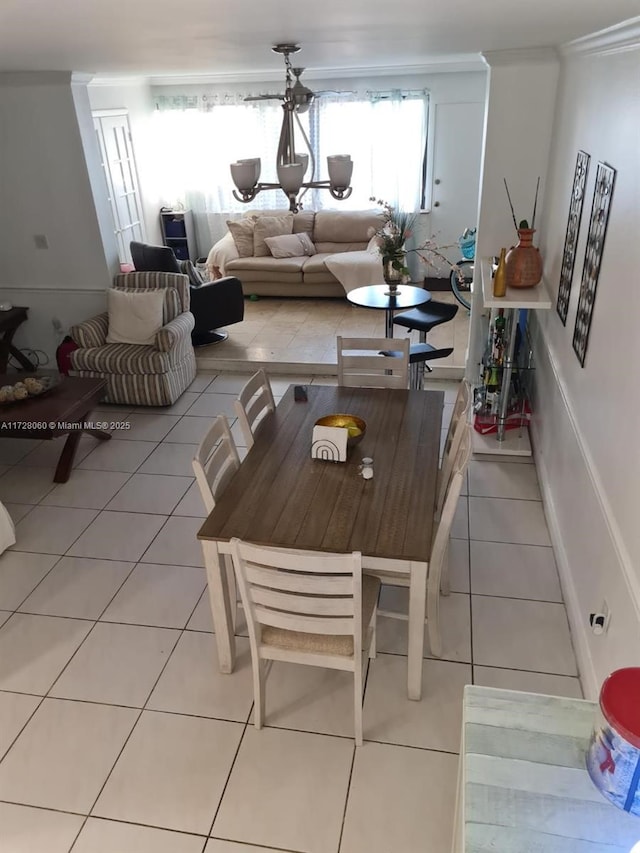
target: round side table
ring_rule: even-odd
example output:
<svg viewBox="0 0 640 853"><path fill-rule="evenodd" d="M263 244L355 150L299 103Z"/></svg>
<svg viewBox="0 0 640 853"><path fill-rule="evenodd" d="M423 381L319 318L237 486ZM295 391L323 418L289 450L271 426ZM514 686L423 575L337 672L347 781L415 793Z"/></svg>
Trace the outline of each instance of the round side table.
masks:
<svg viewBox="0 0 640 853"><path fill-rule="evenodd" d="M362 307L385 310L385 338L393 338L393 317L395 311L417 307L430 301L432 297L430 292L422 288L410 285L400 284L395 294L388 294L388 284L370 285L357 288L346 294L349 302Z"/></svg>

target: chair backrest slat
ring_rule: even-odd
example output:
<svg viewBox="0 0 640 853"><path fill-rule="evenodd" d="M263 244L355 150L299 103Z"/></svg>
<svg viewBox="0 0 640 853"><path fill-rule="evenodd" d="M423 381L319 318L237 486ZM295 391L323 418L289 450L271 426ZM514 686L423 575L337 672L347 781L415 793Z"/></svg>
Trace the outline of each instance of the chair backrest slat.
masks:
<svg viewBox="0 0 640 853"><path fill-rule="evenodd" d="M354 632L354 618L344 618L316 616L297 614L270 609L255 605L253 609L255 621L259 624L303 633L337 635L351 636Z"/></svg>
<svg viewBox="0 0 640 853"><path fill-rule="evenodd" d="M353 596L323 596L319 594L307 595L299 593L295 595L262 587L252 586L252 598L256 605L262 605L266 608L306 615L313 613L319 616L353 616Z"/></svg>
<svg viewBox="0 0 640 853"><path fill-rule="evenodd" d="M409 367L409 339L369 338L346 338L337 336L338 385L348 387L373 387L406 389L408 385ZM397 352L402 354L398 357L387 357L380 354L385 351Z"/></svg>
<svg viewBox="0 0 640 853"><path fill-rule="evenodd" d="M250 378L243 388L234 404L239 423L248 448L253 446L255 433L263 417L269 412L275 411L275 403L269 381L264 370L259 370Z"/></svg>
<svg viewBox="0 0 640 853"><path fill-rule="evenodd" d="M237 450L225 416L221 415L216 417L210 429L199 445L192 463L196 479L201 492L206 511L211 513L216 502L240 466L240 462Z"/></svg>
<svg viewBox="0 0 640 853"><path fill-rule="evenodd" d="M279 590L297 592L299 588L298 572L287 573L285 566L283 571L275 573L270 569L248 563L246 567L246 574L248 581L257 586L263 586ZM353 592L353 578L349 576L323 574L316 577L310 573L305 580L305 592L309 594L348 595Z"/></svg>

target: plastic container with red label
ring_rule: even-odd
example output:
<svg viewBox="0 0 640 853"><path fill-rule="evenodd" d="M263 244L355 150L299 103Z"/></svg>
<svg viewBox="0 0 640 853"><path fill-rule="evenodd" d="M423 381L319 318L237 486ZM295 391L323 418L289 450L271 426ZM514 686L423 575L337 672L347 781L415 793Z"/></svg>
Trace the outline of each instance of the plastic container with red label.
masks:
<svg viewBox="0 0 640 853"><path fill-rule="evenodd" d="M600 693L600 708L586 758L586 766L592 781L605 797L621 809L640 816L640 667L617 670L605 680Z"/></svg>

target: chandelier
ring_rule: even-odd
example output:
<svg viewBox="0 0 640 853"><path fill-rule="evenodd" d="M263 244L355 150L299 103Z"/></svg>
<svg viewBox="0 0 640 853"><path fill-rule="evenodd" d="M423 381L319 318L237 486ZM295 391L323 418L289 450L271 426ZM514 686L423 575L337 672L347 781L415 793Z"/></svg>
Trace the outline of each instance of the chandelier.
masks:
<svg viewBox="0 0 640 853"><path fill-rule="evenodd" d="M263 190L282 189L288 198L290 210L296 212L300 205L299 192L310 188L327 189L334 198L340 200L348 198L352 192L350 184L354 164L349 155L333 155L327 157L329 179L322 181L314 180L315 162L309 141L299 118L299 114L307 112L315 97L315 93L301 83L299 77L305 69L292 67L289 56L300 51L300 46L293 44L278 44L271 49L284 57L286 72L285 94L269 94L246 98L247 101L278 99L282 101L283 117L277 153L277 169L278 183L260 182L261 160L257 158L239 160L230 165L231 174L237 189L232 192L237 201L249 203ZM309 153L297 153L295 149L295 122L298 126ZM304 177L311 161L311 179L305 182Z"/></svg>

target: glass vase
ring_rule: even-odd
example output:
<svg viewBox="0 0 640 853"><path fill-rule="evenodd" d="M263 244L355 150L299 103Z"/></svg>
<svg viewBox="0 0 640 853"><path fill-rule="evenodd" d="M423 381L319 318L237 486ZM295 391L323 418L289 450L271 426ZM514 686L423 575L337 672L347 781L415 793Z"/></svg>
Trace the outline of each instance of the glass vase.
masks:
<svg viewBox="0 0 640 853"><path fill-rule="evenodd" d="M402 270L397 269L393 266L394 262L400 261L404 266L404 258L387 258L383 258L383 278L388 287L385 295L395 295L398 291L398 287L403 279L403 274Z"/></svg>

